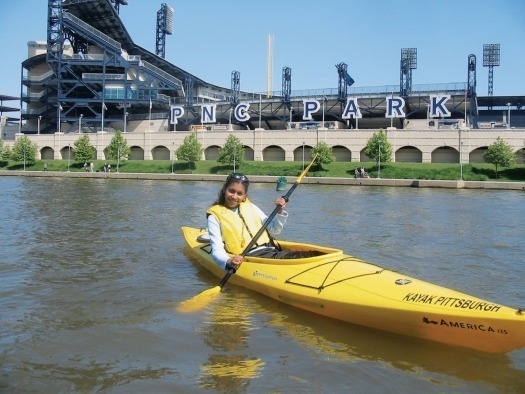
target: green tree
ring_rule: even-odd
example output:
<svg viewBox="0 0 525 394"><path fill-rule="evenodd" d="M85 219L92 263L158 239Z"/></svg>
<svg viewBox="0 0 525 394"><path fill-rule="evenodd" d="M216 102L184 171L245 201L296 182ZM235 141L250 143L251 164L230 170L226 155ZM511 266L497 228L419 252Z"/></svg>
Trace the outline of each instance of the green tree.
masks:
<svg viewBox="0 0 525 394"><path fill-rule="evenodd" d="M317 154L316 162L321 168L323 164L329 164L337 160L335 157L332 150L326 142L320 141L311 149L311 153L312 157Z"/></svg>
<svg viewBox="0 0 525 394"><path fill-rule="evenodd" d="M7 159L8 161L11 155L11 151L9 146L5 145L3 140L0 140L0 167L5 166L8 164Z"/></svg>
<svg viewBox="0 0 525 394"><path fill-rule="evenodd" d="M512 147L505 141L499 136L496 141L488 147L486 151L483 156L485 162L495 165L496 171L496 178L498 178L498 166L505 167L509 167L514 164L515 160L515 156Z"/></svg>
<svg viewBox="0 0 525 394"><path fill-rule="evenodd" d="M365 154L379 165L379 159L381 163L386 162L390 162L392 158L392 145L388 141L386 132L380 128L378 132L374 132L372 136L368 141L364 151Z"/></svg>
<svg viewBox="0 0 525 394"><path fill-rule="evenodd" d="M219 151L217 162L228 165L233 167L235 162L236 166L239 168L244 161L244 148L240 139L232 134L230 134L227 139L225 144Z"/></svg>
<svg viewBox="0 0 525 394"><path fill-rule="evenodd" d="M73 150L74 160L81 162L86 162L91 161L94 157L96 149L92 144L91 146L89 135L85 134L75 141Z"/></svg>
<svg viewBox="0 0 525 394"><path fill-rule="evenodd" d="M202 145L199 142L195 133L184 138L183 144L176 150L176 155L178 160L182 160L187 161L190 169L196 169L196 165L195 163L201 159L203 151Z"/></svg>
<svg viewBox="0 0 525 394"><path fill-rule="evenodd" d="M25 162L31 164L31 165L35 163L38 146L33 142L25 135L17 139L14 144L11 153L11 159L15 161L21 162L25 160Z"/></svg>
<svg viewBox="0 0 525 394"><path fill-rule="evenodd" d="M127 160L131 152L131 148L127 144L127 140L122 136L122 131L118 130L115 133L115 135L110 142L110 144L107 149L107 155L108 159L117 160L118 158L121 160Z"/></svg>

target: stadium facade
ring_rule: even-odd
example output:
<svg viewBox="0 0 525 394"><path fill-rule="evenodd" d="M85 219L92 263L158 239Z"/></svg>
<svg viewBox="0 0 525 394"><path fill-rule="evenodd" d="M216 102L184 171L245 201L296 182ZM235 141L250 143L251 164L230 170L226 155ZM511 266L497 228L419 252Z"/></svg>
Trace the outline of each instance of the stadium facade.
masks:
<svg viewBox="0 0 525 394"><path fill-rule="evenodd" d="M465 82L419 85L412 83L412 71L417 68L417 48L401 48L400 85L375 87L354 87L345 63L336 64L333 78L338 88L301 91L292 90L292 70L285 66L282 71L282 89L276 92L254 93L241 91L240 71L231 71L231 87L220 87L204 81L164 59L165 34L171 34L174 12L164 3L157 15L157 38L155 54L134 43L119 16L120 7L128 4L127 0L48 0L47 42L28 42L29 57L22 64L21 96L22 108L18 134L27 134L38 144L41 159L66 159L75 140L87 132L97 149L97 159L105 159L105 151L115 130L123 130L132 149L131 159L172 159L174 151L189 133L197 133L205 151L205 159L214 160L228 136L233 133L242 140L248 160L303 160L305 150L322 140L332 147L338 161L367 161L363 150L370 136L380 128L386 129L394 148L394 160L420 162L480 162L484 151L499 135L513 146L519 163L524 161L521 153L525 138L525 112L522 107L525 96L478 96L476 89L476 56L466 56Z"/></svg>

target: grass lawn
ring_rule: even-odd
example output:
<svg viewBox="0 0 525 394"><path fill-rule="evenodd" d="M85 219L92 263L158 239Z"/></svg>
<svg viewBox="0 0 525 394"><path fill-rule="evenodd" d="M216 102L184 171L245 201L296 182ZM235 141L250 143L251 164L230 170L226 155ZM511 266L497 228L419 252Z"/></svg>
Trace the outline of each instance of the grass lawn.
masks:
<svg viewBox="0 0 525 394"><path fill-rule="evenodd" d="M460 164L424 163L381 163L380 178L399 179L460 180ZM499 168L498 178L496 179L495 167L489 164L481 163L463 164L463 179L469 181L525 181L525 164L516 164L509 168ZM235 170L251 175L296 176L303 171L303 162L261 162L247 161ZM334 162L327 165L313 167L307 176L328 177L354 177L354 171L356 167L364 167L370 176L374 178L378 176L377 164L369 162ZM119 171L125 173L172 173L172 162L168 160L127 160L119 163ZM186 162L178 161L173 161L173 173L228 174L232 172L234 168L209 160L196 162L196 169L191 170ZM48 163L48 171L68 171L68 160L39 160L32 165L26 164L26 171L43 171L44 163ZM0 170L23 170L23 163L8 161L0 161ZM101 171L105 162L110 163L113 173L117 168L117 163L113 161L106 161L94 160L95 171ZM69 168L72 172L83 171L83 163L70 161Z"/></svg>

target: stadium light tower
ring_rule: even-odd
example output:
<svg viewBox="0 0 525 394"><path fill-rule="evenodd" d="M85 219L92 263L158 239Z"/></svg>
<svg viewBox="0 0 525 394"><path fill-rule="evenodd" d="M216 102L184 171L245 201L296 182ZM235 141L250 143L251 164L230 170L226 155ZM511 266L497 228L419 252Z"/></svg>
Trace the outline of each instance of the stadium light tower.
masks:
<svg viewBox="0 0 525 394"><path fill-rule="evenodd" d="M489 67L488 82L488 95L493 97L493 66L500 66L500 44L483 44L483 67Z"/></svg>
<svg viewBox="0 0 525 394"><path fill-rule="evenodd" d="M477 128L477 113L476 86L477 82L476 71L476 57L473 53L468 56L468 82L467 91L469 102L469 124L476 128Z"/></svg>
<svg viewBox="0 0 525 394"><path fill-rule="evenodd" d="M173 8L169 6L165 3L163 3L160 10L157 13L156 41L156 55L165 58L165 43L167 34L171 35L173 32Z"/></svg>
<svg viewBox="0 0 525 394"><path fill-rule="evenodd" d="M407 95L411 92L412 88L412 70L417 68L417 48L402 48L401 51L400 76L400 94L402 97Z"/></svg>
<svg viewBox="0 0 525 394"><path fill-rule="evenodd" d="M348 74L347 70L348 66L347 64L342 62L334 66L337 68L339 80L338 87L338 99L342 102L346 101L347 93L347 88L355 83L352 77Z"/></svg>
<svg viewBox="0 0 525 394"><path fill-rule="evenodd" d="M231 88L232 94L231 99L231 103L236 105L237 104L239 100L240 86L240 73L241 72L233 70L231 74Z"/></svg>
<svg viewBox="0 0 525 394"><path fill-rule="evenodd" d="M289 102L291 97L291 79L292 69L289 67L285 66L282 70L282 97L283 95L282 101L287 102Z"/></svg>

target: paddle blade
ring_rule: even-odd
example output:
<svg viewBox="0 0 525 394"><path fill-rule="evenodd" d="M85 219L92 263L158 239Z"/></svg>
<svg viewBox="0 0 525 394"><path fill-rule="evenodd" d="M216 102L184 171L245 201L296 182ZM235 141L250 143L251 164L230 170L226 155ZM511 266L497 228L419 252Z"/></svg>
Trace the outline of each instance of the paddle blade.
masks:
<svg viewBox="0 0 525 394"><path fill-rule="evenodd" d="M216 286L216 287L206 290L190 299L182 302L176 308L178 312L185 313L192 313L200 310L204 308L220 294L221 290L221 286Z"/></svg>
<svg viewBox="0 0 525 394"><path fill-rule="evenodd" d="M315 161L318 155L319 154L315 154L311 162L300 175L297 179L296 182L299 183L301 182L304 177L305 177L309 170L311 168Z"/></svg>

